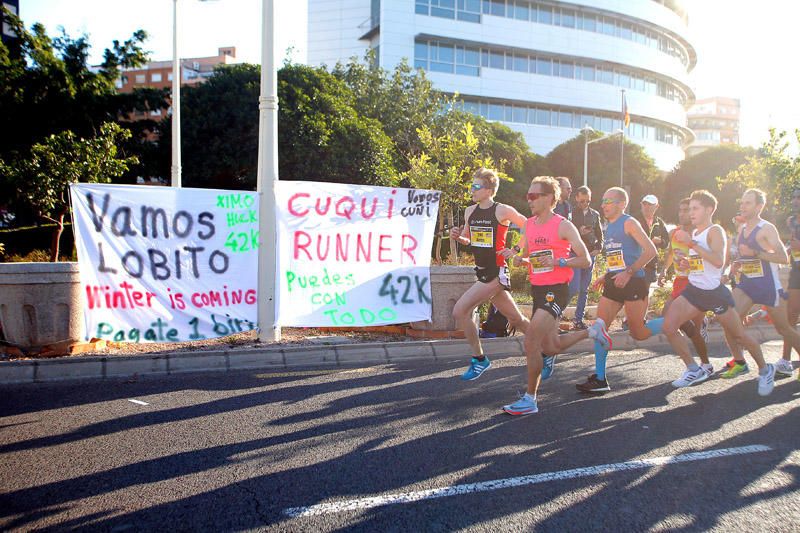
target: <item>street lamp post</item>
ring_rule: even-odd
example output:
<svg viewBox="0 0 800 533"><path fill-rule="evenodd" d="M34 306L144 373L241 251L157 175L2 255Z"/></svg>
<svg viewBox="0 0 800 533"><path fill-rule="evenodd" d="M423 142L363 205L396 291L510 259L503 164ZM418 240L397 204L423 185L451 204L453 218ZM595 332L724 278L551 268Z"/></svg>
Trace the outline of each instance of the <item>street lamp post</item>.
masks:
<svg viewBox="0 0 800 533"><path fill-rule="evenodd" d="M589 145L612 137L618 135L623 135L623 130L618 129L611 133L589 141L588 136L595 130L587 124L581 130L584 134L584 142L585 140L584 153L583 182L584 186L588 186L588 147Z"/></svg>
<svg viewBox="0 0 800 533"><path fill-rule="evenodd" d="M281 339L281 328L276 324L275 307L275 291L277 244L276 211L276 186L278 178L278 146L277 142L278 122L278 106L276 65L275 56L275 11L274 0L262 0L262 46L261 79L259 102L259 139L257 181L257 189L259 197L258 301L259 340L266 342L274 342Z"/></svg>
<svg viewBox="0 0 800 533"><path fill-rule="evenodd" d="M181 169L181 148L180 125L180 69L178 51L178 0L173 0L173 46L172 105L172 122L171 126L172 138L172 155L171 178L171 186L179 188L182 186Z"/></svg>

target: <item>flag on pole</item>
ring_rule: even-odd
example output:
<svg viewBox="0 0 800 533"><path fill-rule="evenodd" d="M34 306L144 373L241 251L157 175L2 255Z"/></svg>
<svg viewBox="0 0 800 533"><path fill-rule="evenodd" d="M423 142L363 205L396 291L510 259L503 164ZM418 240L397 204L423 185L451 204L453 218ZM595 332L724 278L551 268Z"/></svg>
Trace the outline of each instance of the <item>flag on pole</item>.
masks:
<svg viewBox="0 0 800 533"><path fill-rule="evenodd" d="M630 123L630 115L628 109L626 97L625 93L623 90L622 99L622 109L623 121L624 127L628 127Z"/></svg>

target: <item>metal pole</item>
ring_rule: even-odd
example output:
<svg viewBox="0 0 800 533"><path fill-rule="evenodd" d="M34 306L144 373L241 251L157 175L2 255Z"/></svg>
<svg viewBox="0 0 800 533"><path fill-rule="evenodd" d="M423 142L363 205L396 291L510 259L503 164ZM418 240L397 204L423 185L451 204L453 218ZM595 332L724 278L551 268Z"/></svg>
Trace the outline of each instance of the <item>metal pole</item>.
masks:
<svg viewBox="0 0 800 533"><path fill-rule="evenodd" d="M275 296L277 252L276 203L275 190L278 178L278 109L277 80L275 54L275 17L274 0L262 0L262 46L261 81L259 103L259 140L257 180L257 189L259 197L259 240L258 263L258 314L259 340L266 342L280 341L281 336L280 328L276 323L276 300Z"/></svg>
<svg viewBox="0 0 800 533"><path fill-rule="evenodd" d="M586 188L588 185L588 124L586 124L584 131L584 139L585 143L584 147L583 176L583 184Z"/></svg>
<svg viewBox="0 0 800 533"><path fill-rule="evenodd" d="M172 155L171 178L171 186L179 188L182 186L181 169L181 144L180 121L180 69L178 51L178 0L173 0L173 52L172 107Z"/></svg>
<svg viewBox="0 0 800 533"><path fill-rule="evenodd" d="M620 140L620 187L623 187L623 158L624 150L625 128L625 118L624 114L625 102L625 90L623 89L621 90L622 96L622 102L623 116Z"/></svg>

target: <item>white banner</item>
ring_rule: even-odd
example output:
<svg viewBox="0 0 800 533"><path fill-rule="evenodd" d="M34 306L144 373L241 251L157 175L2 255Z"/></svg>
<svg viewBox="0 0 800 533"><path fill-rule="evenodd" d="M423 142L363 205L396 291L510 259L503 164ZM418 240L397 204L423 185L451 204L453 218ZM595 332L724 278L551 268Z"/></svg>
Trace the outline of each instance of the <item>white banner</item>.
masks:
<svg viewBox="0 0 800 533"><path fill-rule="evenodd" d="M421 190L311 182L278 182L277 197L279 257L278 279L279 293L279 323L284 326L369 326L429 320L431 316L430 260L440 196L438 191Z"/></svg>
<svg viewBox="0 0 800 533"><path fill-rule="evenodd" d="M137 342L177 342L223 336L256 328L257 313L258 197L255 192L95 184L75 184L70 188L82 288L85 299L85 321L87 338Z"/></svg>

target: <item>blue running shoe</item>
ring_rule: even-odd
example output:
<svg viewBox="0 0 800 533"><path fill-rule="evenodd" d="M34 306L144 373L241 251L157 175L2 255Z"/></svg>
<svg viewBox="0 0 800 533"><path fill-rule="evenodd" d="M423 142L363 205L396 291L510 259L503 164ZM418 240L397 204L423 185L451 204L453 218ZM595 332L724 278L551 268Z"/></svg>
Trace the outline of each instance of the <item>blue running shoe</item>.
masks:
<svg viewBox="0 0 800 533"><path fill-rule="evenodd" d="M533 397L526 393L515 403L503 406L503 411L511 415L523 415L537 413L538 409L536 398Z"/></svg>
<svg viewBox="0 0 800 533"><path fill-rule="evenodd" d="M469 381L474 380L481 376L484 371L491 367L491 363L488 357L484 357L484 361L480 361L473 357L471 360L471 364L467 370L461 377L462 380Z"/></svg>
<svg viewBox="0 0 800 533"><path fill-rule="evenodd" d="M541 375L541 379L544 380L549 379L552 375L554 370L554 366L556 361L557 355L551 356L543 356L543 367Z"/></svg>

